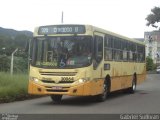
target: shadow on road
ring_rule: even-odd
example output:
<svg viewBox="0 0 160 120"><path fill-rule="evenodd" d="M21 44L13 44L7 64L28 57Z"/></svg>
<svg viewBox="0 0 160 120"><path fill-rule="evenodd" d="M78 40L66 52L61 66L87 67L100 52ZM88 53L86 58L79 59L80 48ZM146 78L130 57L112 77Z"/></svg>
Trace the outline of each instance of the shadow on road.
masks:
<svg viewBox="0 0 160 120"><path fill-rule="evenodd" d="M79 96L81 97L74 96L68 97L65 96L61 99L63 100L59 103L56 103L52 102L51 98L50 97L46 97L49 99L48 103L47 101L42 103L36 103L39 105L46 105L44 106L49 105L53 105L56 106L54 105L62 106L60 105L66 106L64 105L69 106L67 105L72 106L89 106L97 104L104 103L102 102L98 102L95 96L87 96L83 97L85 96ZM115 99L116 99L130 95L130 94L125 93L122 91L119 91L111 93L110 94L106 100L107 101L103 101L105 102L109 102Z"/></svg>
<svg viewBox="0 0 160 120"><path fill-rule="evenodd" d="M60 105L66 106L64 105L69 106L67 105L74 106L89 106L96 103L96 101L94 97L90 96L82 97L83 96L77 97L78 96L74 97L73 96L69 97L71 96L67 97L65 96L61 99L63 100L59 103L54 103L49 96L48 99L50 100L42 103L37 103L40 105L46 105L44 106L49 105L53 105L56 106L54 105L62 106Z"/></svg>

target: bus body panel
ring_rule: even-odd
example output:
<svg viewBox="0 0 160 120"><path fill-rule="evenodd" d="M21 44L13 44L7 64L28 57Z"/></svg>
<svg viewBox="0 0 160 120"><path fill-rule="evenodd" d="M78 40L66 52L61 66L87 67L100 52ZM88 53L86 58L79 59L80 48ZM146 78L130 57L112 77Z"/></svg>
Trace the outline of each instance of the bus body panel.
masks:
<svg viewBox="0 0 160 120"><path fill-rule="evenodd" d="M55 85L52 86L54 87L46 87L42 85L36 84L35 82L31 81L29 81L28 92L29 94L40 95L50 95L55 94L62 95L79 96L87 96L101 94L102 92L102 88L104 80L95 80L97 81L92 80L83 84L75 85L77 86L66 87L62 87L62 89L58 89L56 90L52 88L55 87L59 87Z"/></svg>

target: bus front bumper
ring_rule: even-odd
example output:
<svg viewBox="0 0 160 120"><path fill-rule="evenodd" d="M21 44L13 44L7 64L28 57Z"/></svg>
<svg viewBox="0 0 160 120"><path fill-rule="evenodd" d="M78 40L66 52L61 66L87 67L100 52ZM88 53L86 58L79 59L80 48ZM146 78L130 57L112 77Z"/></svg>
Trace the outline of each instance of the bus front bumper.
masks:
<svg viewBox="0 0 160 120"><path fill-rule="evenodd" d="M73 86L69 87L57 86L54 85L53 87L43 86L32 81L29 81L28 89L28 93L30 94L37 95L51 95L55 94L62 95L80 96L86 96L91 95L93 94L91 89L92 87L91 82L87 82Z"/></svg>

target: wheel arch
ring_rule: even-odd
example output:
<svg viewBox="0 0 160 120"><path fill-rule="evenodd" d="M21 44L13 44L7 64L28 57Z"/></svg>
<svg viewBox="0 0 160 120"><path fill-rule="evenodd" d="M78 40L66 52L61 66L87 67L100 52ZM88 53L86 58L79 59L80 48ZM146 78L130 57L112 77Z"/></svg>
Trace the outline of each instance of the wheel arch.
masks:
<svg viewBox="0 0 160 120"><path fill-rule="evenodd" d="M136 85L137 83L137 73L135 71L133 75L133 81L135 78Z"/></svg>
<svg viewBox="0 0 160 120"><path fill-rule="evenodd" d="M108 88L109 91L107 92L110 92L111 86L111 77L108 73L105 78L105 82L104 80L105 84L107 84L107 86L109 89Z"/></svg>

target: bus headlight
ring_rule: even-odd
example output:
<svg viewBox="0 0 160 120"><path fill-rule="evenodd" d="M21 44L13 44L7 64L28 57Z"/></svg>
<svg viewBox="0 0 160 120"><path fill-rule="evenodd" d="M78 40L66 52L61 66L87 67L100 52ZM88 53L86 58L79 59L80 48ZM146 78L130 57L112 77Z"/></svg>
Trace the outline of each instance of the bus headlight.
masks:
<svg viewBox="0 0 160 120"><path fill-rule="evenodd" d="M78 80L79 83L83 83L89 81L90 78L82 78Z"/></svg>
<svg viewBox="0 0 160 120"><path fill-rule="evenodd" d="M39 80L39 79L34 77L30 77L30 81L31 80L35 82L38 82Z"/></svg>
<svg viewBox="0 0 160 120"><path fill-rule="evenodd" d="M85 79L79 79L78 82L81 83L85 82Z"/></svg>

